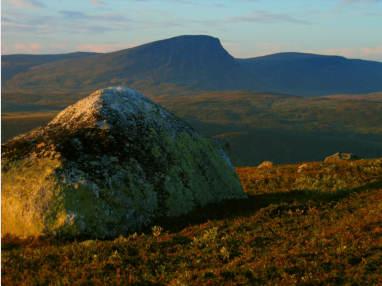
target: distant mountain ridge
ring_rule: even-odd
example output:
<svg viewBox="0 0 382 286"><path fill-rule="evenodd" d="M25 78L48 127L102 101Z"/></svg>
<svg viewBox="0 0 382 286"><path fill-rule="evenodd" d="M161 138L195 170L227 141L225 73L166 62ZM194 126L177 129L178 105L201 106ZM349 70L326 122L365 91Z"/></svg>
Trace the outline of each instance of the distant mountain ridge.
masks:
<svg viewBox="0 0 382 286"><path fill-rule="evenodd" d="M283 87L281 92L304 96L316 96L338 94L344 93L351 94L373 93L374 92L382 91L382 63L378 62L355 59L349 59L339 56L330 56L302 53L279 53L271 55L246 59L237 59L238 62L255 72L260 74L267 78L271 83L276 82Z"/></svg>
<svg viewBox="0 0 382 286"><path fill-rule="evenodd" d="M10 88L34 88L43 85L47 87L79 89L88 86L102 84L106 86L118 84L118 81L142 81L163 82L200 87L207 90L262 89L271 87L264 78L239 64L221 45L219 39L208 36L181 36L173 38L154 42L136 47L115 52L50 63L35 67L13 77L7 84Z"/></svg>
<svg viewBox="0 0 382 286"><path fill-rule="evenodd" d="M157 95L187 95L212 91L252 90L257 91L265 91L306 96L316 96L338 94L355 94L370 93L382 91L382 63L362 60L352 60L337 56L329 56L299 53L282 53L247 59L235 59L224 49L218 39L210 36L198 35L194 36L181 36L149 43L132 48L104 54L82 53L75 53L71 56L58 55L60 60L56 61L51 57L43 62L20 64L24 60L17 58L24 55L16 55L2 56L2 81L3 89L8 90L79 91L102 88L112 85L121 85L134 88L146 94Z"/></svg>
<svg viewBox="0 0 382 286"><path fill-rule="evenodd" d="M73 52L75 53L59 54L36 55L24 54L2 55L1 58L1 67L2 71L1 82L9 80L18 73L28 70L29 68L52 62L61 61L59 60L78 58L90 56L99 54L98 53L88 52Z"/></svg>

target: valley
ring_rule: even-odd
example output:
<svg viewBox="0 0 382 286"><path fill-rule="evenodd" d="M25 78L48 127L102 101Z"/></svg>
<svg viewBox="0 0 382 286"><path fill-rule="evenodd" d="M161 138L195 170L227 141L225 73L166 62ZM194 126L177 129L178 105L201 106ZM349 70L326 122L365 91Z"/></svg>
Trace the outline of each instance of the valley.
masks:
<svg viewBox="0 0 382 286"><path fill-rule="evenodd" d="M265 92L240 91L214 92L181 97L151 96L151 98L179 117L187 122L204 136L220 138L229 142L231 150L231 160L234 166L258 166L262 161L269 160L277 164L298 163L306 161L319 161L337 152L353 153L363 158L380 158L382 153L382 102L379 93L360 95L344 95L308 98ZM2 92L2 143L18 135L49 122L66 106L74 103L87 94L59 93L18 93L17 97L10 92Z"/></svg>

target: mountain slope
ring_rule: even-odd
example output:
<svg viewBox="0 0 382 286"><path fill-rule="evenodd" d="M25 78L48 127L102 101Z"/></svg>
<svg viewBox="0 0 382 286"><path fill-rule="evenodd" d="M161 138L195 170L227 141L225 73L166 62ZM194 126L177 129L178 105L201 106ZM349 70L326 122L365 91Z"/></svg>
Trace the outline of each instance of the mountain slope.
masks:
<svg viewBox="0 0 382 286"><path fill-rule="evenodd" d="M146 81L164 83L171 83L189 86L196 86L207 90L264 89L270 88L265 79L239 64L221 45L219 39L208 36L180 36L143 45L125 50L93 56L50 63L30 69L15 76L6 84L10 88L37 88L42 86L46 88L59 89L71 88L80 89L99 84L107 85L118 84L122 81Z"/></svg>
<svg viewBox="0 0 382 286"><path fill-rule="evenodd" d="M86 92L109 86L122 85L138 90L149 96L164 95L176 96L198 94L211 91L254 90L299 95L306 97L339 94L360 94L382 92L382 62L348 59L337 56L329 56L301 53L281 53L260 57L245 59L234 59L221 45L219 39L208 36L199 35L197 36L181 36L149 43L132 48L105 54L79 53L64 55L45 55L41 56L13 55L2 57L2 88L9 91L22 90L45 92Z"/></svg>
<svg viewBox="0 0 382 286"><path fill-rule="evenodd" d="M19 54L9 55L1 55L1 78L2 82L10 79L17 74L27 70L32 67L37 66L48 63L53 62L69 59L85 57L95 55L99 53L85 52L73 52L75 53L62 54L40 55Z"/></svg>
<svg viewBox="0 0 382 286"><path fill-rule="evenodd" d="M362 100L367 101L382 102L382 91L380 92L373 93L367 94L357 94L355 95L343 94L335 95L325 96L323 97L333 99L354 100Z"/></svg>
<svg viewBox="0 0 382 286"><path fill-rule="evenodd" d="M352 94L370 93L382 91L382 63L378 62L361 60L348 59L338 56L328 56L312 54L298 53L280 53L261 57L243 59L236 59L239 63L255 72L260 74L273 83L278 83L282 88L282 92L305 96L314 96L347 93Z"/></svg>

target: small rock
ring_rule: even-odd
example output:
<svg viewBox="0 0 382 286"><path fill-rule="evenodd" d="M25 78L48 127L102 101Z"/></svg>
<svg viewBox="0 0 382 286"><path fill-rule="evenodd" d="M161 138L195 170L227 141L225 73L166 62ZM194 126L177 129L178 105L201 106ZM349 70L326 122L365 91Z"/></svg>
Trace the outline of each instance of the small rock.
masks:
<svg viewBox="0 0 382 286"><path fill-rule="evenodd" d="M306 164L304 164L298 167L300 169L308 168L308 165Z"/></svg>
<svg viewBox="0 0 382 286"><path fill-rule="evenodd" d="M337 152L337 153L333 155L328 157L325 159L325 163L333 163L337 162L346 161L358 160L361 159L357 156L353 154L349 153L343 153Z"/></svg>
<svg viewBox="0 0 382 286"><path fill-rule="evenodd" d="M258 168L262 168L267 169L274 168L274 166L273 162L267 161L265 161L259 165Z"/></svg>
<svg viewBox="0 0 382 286"><path fill-rule="evenodd" d="M96 243L94 240L86 240L88 241L84 241L78 244L80 244L80 245L88 247Z"/></svg>

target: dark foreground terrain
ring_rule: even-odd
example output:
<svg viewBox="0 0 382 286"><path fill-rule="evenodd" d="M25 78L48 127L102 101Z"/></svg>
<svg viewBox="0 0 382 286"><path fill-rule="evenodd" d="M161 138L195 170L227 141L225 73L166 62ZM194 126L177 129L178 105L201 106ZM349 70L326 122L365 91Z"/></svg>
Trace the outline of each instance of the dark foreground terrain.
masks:
<svg viewBox="0 0 382 286"><path fill-rule="evenodd" d="M211 205L182 217L157 219L154 224L135 234L125 234L117 238L107 238L97 241L87 241L85 237L70 238L60 237L36 237L22 238L6 235L2 237L1 278L2 285L126 285L226 285L380 285L382 276L382 158L332 164L317 162L306 163L303 172L297 172L299 165L281 165L271 169L245 168L235 168L249 199L233 200Z"/></svg>

